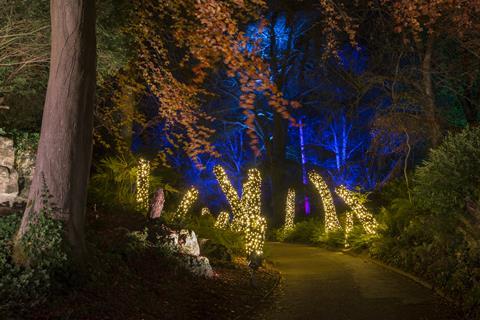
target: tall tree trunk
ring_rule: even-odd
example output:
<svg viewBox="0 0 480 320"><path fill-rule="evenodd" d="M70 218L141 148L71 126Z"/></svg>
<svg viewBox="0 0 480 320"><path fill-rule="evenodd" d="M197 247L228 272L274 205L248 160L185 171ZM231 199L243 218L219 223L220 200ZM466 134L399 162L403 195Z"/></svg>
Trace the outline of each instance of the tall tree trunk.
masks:
<svg viewBox="0 0 480 320"><path fill-rule="evenodd" d="M284 216L284 210L286 202L287 188L285 181L286 161L286 151L288 135L288 121L284 119L279 113L274 113L271 152L271 168L272 194L273 225L280 225ZM270 24L270 63L273 79L277 87L280 91L284 91L284 87L286 83L287 71L287 65L289 62L291 51L291 45L293 33L291 27L287 41L288 49L283 53L279 49L277 41L277 36L275 32L275 26L277 22L278 14L276 11L272 16ZM280 65L278 57L282 53L283 63ZM287 26L289 23L289 16L287 16Z"/></svg>
<svg viewBox="0 0 480 320"><path fill-rule="evenodd" d="M287 137L288 123L278 113L274 113L274 124L272 140L272 167L271 171L272 177L272 202L274 225L278 225L283 222L285 204L287 191L285 178L286 164L285 166L286 158L286 151Z"/></svg>
<svg viewBox="0 0 480 320"><path fill-rule="evenodd" d="M435 99L433 90L432 77L432 60L434 37L432 34L429 34L425 47L424 55L422 63L423 86L424 90L425 98L425 111L430 132L431 143L434 148L439 143L440 139L440 128L436 112Z"/></svg>
<svg viewBox="0 0 480 320"><path fill-rule="evenodd" d="M96 67L95 4L95 0L51 0L51 58L49 79L43 115L40 140L37 154L35 171L26 208L18 235L17 240L23 236L31 224L35 223L35 218L42 208L42 195L44 182L49 190L51 204L66 221L66 235L75 258L82 258L85 252L84 229L87 189L91 160Z"/></svg>

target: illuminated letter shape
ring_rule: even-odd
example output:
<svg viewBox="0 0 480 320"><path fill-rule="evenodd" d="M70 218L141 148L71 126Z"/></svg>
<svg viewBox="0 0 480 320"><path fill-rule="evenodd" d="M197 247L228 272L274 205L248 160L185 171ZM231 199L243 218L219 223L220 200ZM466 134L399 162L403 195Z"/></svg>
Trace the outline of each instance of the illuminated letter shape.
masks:
<svg viewBox="0 0 480 320"><path fill-rule="evenodd" d="M149 161L140 158L137 168L136 191L136 198L138 209L141 211L147 211L149 207L149 186L150 178L149 180L150 172L150 165Z"/></svg>
<svg viewBox="0 0 480 320"><path fill-rule="evenodd" d="M310 181L314 184L321 197L324 210L325 218L325 229L327 233L330 232L340 230L341 226L337 216L333 200L332 195L327 185L321 176L314 171L310 171L309 174Z"/></svg>
<svg viewBox="0 0 480 320"><path fill-rule="evenodd" d="M295 193L294 189L289 189L287 195L286 203L285 220L284 230L292 230L294 227L295 206Z"/></svg>
<svg viewBox="0 0 480 320"><path fill-rule="evenodd" d="M176 213L176 217L178 218L182 218L187 214L193 203L197 200L198 194L199 194L197 189L193 187L187 191L177 209Z"/></svg>
<svg viewBox="0 0 480 320"><path fill-rule="evenodd" d="M353 211L360 221L363 227L368 234L376 234L376 230L378 226L378 224L373 216L361 202L358 195L356 193L349 190L345 186L341 186L335 189L337 193Z"/></svg>

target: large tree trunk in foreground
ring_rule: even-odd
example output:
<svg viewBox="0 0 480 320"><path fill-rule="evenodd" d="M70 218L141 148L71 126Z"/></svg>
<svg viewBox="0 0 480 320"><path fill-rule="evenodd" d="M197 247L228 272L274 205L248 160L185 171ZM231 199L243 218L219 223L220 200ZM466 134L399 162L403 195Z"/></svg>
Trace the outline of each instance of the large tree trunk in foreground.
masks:
<svg viewBox="0 0 480 320"><path fill-rule="evenodd" d="M42 193L45 182L51 196L50 203L66 221L66 235L76 258L82 258L85 251L84 233L87 187L90 168L92 148L93 113L94 104L96 67L95 0L51 0L51 62L48 86L43 116L39 146L37 154L35 171L25 211L17 239L21 238L32 223L35 223L35 217L42 208Z"/></svg>

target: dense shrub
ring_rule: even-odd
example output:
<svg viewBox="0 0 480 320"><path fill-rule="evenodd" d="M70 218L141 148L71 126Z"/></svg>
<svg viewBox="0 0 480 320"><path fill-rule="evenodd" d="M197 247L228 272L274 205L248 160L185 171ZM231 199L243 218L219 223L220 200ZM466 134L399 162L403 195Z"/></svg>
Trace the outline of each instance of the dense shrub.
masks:
<svg viewBox="0 0 480 320"><path fill-rule="evenodd" d="M65 274L67 263L67 256L63 239L63 228L62 223L51 218L47 211L42 211L38 216L37 222L26 233L19 244L22 253L21 257L16 256L16 260L23 260L21 265L14 263L13 255L13 240L21 219L20 215L10 215L0 219L0 311L19 307L26 308L42 302L56 283L57 279Z"/></svg>
<svg viewBox="0 0 480 320"><path fill-rule="evenodd" d="M296 223L293 229L286 231L282 229L273 230L270 235L270 239L275 241L300 243L320 245L325 245L334 248L343 248L347 247L356 250L363 250L367 249L372 241L378 237L375 235L367 235L359 221L356 221L354 228L347 237L343 228L335 232L326 233L325 230L323 221L316 218L312 218ZM345 226L345 215L339 215L339 219L342 226Z"/></svg>
<svg viewBox="0 0 480 320"><path fill-rule="evenodd" d="M348 238L345 242L347 247L355 251L364 251L369 248L372 242L378 238L378 235L367 234L361 225L359 224L354 226L353 230L349 233ZM341 241L337 240L337 245L338 247Z"/></svg>
<svg viewBox="0 0 480 320"><path fill-rule="evenodd" d="M423 278L452 297L462 302L466 309L473 315L478 312L480 305L480 274L477 269L480 264L480 243L477 238L468 235L455 216L434 214L418 206L407 199L398 198L392 202L390 206L383 209L380 219L383 227L378 239L374 240L370 247L370 254L374 257L413 273Z"/></svg>
<svg viewBox="0 0 480 320"><path fill-rule="evenodd" d="M373 256L420 276L462 303L473 319L479 315L480 305L480 274L478 267L480 263L480 210L478 206L480 174L480 128L468 128L457 134L448 136L438 148L431 151L427 160L415 171L412 202L403 195L391 200L382 211L381 219L384 227L378 240L372 244L370 251Z"/></svg>
<svg viewBox="0 0 480 320"><path fill-rule="evenodd" d="M319 219L309 219L296 223L294 227L290 232L285 235L285 241L289 242L306 243L317 243L319 239L324 233L324 226L323 222Z"/></svg>
<svg viewBox="0 0 480 320"><path fill-rule="evenodd" d="M461 213L465 206L466 199L478 199L478 195L480 180L480 128L468 128L457 134L448 136L438 148L431 151L427 160L416 170L415 179L414 196L420 207L431 211L438 214L448 214Z"/></svg>

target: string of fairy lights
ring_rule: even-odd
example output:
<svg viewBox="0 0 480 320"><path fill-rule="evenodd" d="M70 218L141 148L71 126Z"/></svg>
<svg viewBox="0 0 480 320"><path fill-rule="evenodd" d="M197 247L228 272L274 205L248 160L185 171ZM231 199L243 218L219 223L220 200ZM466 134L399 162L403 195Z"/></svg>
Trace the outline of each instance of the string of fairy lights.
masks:
<svg viewBox="0 0 480 320"><path fill-rule="evenodd" d="M214 167L213 171L221 188L227 199L232 209L233 215L232 230L240 232L241 230L241 226L239 222L243 220L243 213L241 201L239 197L237 192L231 183L223 167L218 165Z"/></svg>
<svg viewBox="0 0 480 320"><path fill-rule="evenodd" d="M311 170L308 174L310 180L314 185L318 192L320 193L324 210L325 218L325 230L327 233L337 231L341 229L341 226L337 216L335 207L332 195L327 185L322 177L317 173Z"/></svg>
<svg viewBox="0 0 480 320"><path fill-rule="evenodd" d="M351 210L350 210L346 212L345 219L345 247L348 247L348 239L350 235L350 234L353 230L354 224L354 212Z"/></svg>
<svg viewBox="0 0 480 320"><path fill-rule="evenodd" d="M349 190L345 186L341 186L336 188L336 192L345 202L349 206L360 221L365 231L369 234L375 234L378 227L378 224L374 217L362 203L358 194Z"/></svg>
<svg viewBox="0 0 480 320"><path fill-rule="evenodd" d="M243 186L243 193L241 199L231 183L224 169L216 165L214 172L221 187L233 211L233 219L230 225L230 214L224 210L217 216L214 226L219 229L230 229L245 234L245 251L248 257L253 254L262 255L263 253L267 223L261 212L261 192L262 178L259 169L250 169L247 174L247 179ZM336 192L352 210L347 211L345 225L345 245L347 246L348 235L352 232L354 223L354 216L357 216L363 227L368 234L375 234L378 224L374 217L363 204L361 197L356 193L349 190L343 186L336 188ZM342 228L337 216L332 194L322 177L314 171L309 171L308 176L321 196L325 215L325 232L337 231ZM137 199L141 204L146 200L148 209L148 178L150 169L149 163L141 161L138 166L139 177L137 181ZM285 210L285 223L284 230L290 230L294 228L295 205L295 189L288 189ZM192 187L185 194L176 211L176 218L182 218L187 214L193 203L197 200L199 192L196 188ZM205 206L201 211L201 216L211 215L210 210ZM147 192L141 191L145 184ZM142 176L146 173L146 178Z"/></svg>
<svg viewBox="0 0 480 320"><path fill-rule="evenodd" d="M210 208L204 207L203 207L201 211L201 216L210 216L211 214L210 210L208 209Z"/></svg>
<svg viewBox="0 0 480 320"><path fill-rule="evenodd" d="M241 201L242 209L242 214L240 218L239 216L238 223L243 231L248 225L247 217L257 215L261 215L261 175L258 169L250 169L247 174L247 180L243 187L243 192Z"/></svg>
<svg viewBox="0 0 480 320"><path fill-rule="evenodd" d="M137 206L138 210L143 211L147 211L149 207L149 199L150 177L150 162L144 159L140 159L137 166L136 189L136 198Z"/></svg>
<svg viewBox="0 0 480 320"><path fill-rule="evenodd" d="M176 211L175 217L180 219L184 217L188 212L192 205L197 199L199 194L198 190L196 188L192 187L186 192L179 205Z"/></svg>
<svg viewBox="0 0 480 320"><path fill-rule="evenodd" d="M223 229L228 229L229 225L230 216L228 212L224 211L222 211L217 217L217 218L214 225L216 227L214 228Z"/></svg>
<svg viewBox="0 0 480 320"><path fill-rule="evenodd" d="M254 168L249 170L247 176L247 180L243 187L243 195L241 201L243 212L240 222L239 222L242 229L245 234L245 249L247 256L249 256L254 253L257 255L262 255L265 240L266 224L267 226L266 220L261 214L261 188L262 178L259 170Z"/></svg>
<svg viewBox="0 0 480 320"><path fill-rule="evenodd" d="M245 249L247 256L254 254L261 256L263 252L265 240L266 227L267 225L266 220L263 216L259 215L252 215L248 217L248 225L245 231Z"/></svg>
<svg viewBox="0 0 480 320"><path fill-rule="evenodd" d="M284 229L285 231L292 230L294 227L295 204L295 190L293 189L289 189L287 193L286 203L285 216L285 220Z"/></svg>
<svg viewBox="0 0 480 320"><path fill-rule="evenodd" d="M351 210L350 210L346 212L345 217L346 215L345 226L345 232L347 236L352 232L354 225L354 212Z"/></svg>
<svg viewBox="0 0 480 320"><path fill-rule="evenodd" d="M254 168L249 170L247 174L247 180L243 186L243 193L240 199L236 191L233 187L224 169L220 166L215 166L214 171L215 175L226 197L229 202L233 212L232 230L245 234L245 250L248 256L253 253L259 255L263 254L263 248L265 239L266 225L266 220L261 214L261 190L262 178L259 170Z"/></svg>

